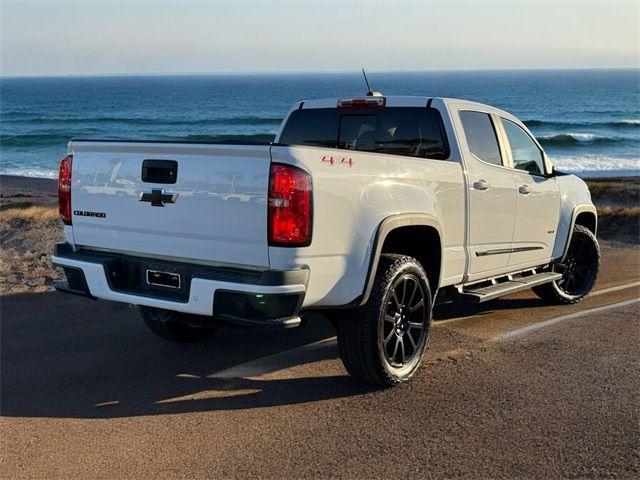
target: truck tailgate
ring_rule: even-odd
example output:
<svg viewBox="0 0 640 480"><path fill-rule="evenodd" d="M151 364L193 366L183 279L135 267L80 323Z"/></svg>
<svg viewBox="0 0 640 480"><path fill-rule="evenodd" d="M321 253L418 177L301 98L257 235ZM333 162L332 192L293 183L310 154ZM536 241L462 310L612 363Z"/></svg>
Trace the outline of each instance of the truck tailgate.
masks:
<svg viewBox="0 0 640 480"><path fill-rule="evenodd" d="M76 245L116 251L136 253L145 256L162 256L186 262L238 265L265 268L269 266L267 236L267 197L270 163L270 147L266 145L216 145L167 143L75 141L70 144L73 157L71 201L73 213L73 240ZM172 173L173 165L178 169Z"/></svg>

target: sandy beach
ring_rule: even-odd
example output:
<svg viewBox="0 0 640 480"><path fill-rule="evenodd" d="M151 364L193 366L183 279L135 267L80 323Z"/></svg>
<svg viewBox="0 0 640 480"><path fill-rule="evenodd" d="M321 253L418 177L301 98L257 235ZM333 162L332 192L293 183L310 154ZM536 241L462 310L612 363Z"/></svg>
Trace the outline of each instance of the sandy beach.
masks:
<svg viewBox="0 0 640 480"><path fill-rule="evenodd" d="M51 266L50 257L54 243L64 239L62 225L58 217L56 181L51 179L33 178L13 176L0 176L0 240L3 246L0 256L0 274L2 278L0 294L27 292L39 292L52 290L52 280L60 277L61 272ZM640 242L640 177L635 177L588 179L592 195L599 212L599 225L598 236L604 248L629 248L637 253Z"/></svg>

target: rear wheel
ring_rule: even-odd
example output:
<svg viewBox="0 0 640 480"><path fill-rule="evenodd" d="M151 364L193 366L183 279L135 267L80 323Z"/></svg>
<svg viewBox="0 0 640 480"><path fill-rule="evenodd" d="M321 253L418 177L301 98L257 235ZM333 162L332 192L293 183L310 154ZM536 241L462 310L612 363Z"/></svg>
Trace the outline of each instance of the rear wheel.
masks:
<svg viewBox="0 0 640 480"><path fill-rule="evenodd" d="M336 323L339 352L346 369L353 376L370 383L391 386L407 381L414 375L419 366L426 347L431 321L431 293L427 277L420 263L412 257L397 255L382 255L376 275L374 286L367 304L356 309L344 311Z"/></svg>
<svg viewBox="0 0 640 480"><path fill-rule="evenodd" d="M140 306L139 311L142 318L151 331L163 339L175 342L195 342L207 340L217 332L217 327L197 325L196 321L199 317L168 310L144 306Z"/></svg>
<svg viewBox="0 0 640 480"><path fill-rule="evenodd" d="M565 304L571 304L579 302L592 290L596 280L600 263L600 252L597 240L591 231L580 225L576 225L569 246L566 257L560 262L553 266L553 271L563 274L562 278L556 281L533 288L534 293L542 299L556 303Z"/></svg>

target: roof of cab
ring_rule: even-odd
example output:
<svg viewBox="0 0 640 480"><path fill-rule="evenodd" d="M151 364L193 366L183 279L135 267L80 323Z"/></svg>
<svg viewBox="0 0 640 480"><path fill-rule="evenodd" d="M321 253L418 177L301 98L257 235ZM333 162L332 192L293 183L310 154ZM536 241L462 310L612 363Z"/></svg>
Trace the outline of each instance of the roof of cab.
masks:
<svg viewBox="0 0 640 480"><path fill-rule="evenodd" d="M495 107L477 102L466 100L442 97L395 96L388 96L382 95L386 100L386 107L426 107L430 100L432 104L449 105L454 104L460 108L476 109L487 112L492 112L511 119L515 119L514 115ZM334 98L312 99L299 102L294 105L294 109L334 108L337 108L338 101L350 98L364 98L364 96L359 97L346 97Z"/></svg>
<svg viewBox="0 0 640 480"><path fill-rule="evenodd" d="M431 97L399 96L384 96L387 107L424 107ZM352 97L330 98L306 100L297 104L299 108L305 109L318 108L336 108L339 100L342 100L350 98L367 98L364 96L360 97Z"/></svg>

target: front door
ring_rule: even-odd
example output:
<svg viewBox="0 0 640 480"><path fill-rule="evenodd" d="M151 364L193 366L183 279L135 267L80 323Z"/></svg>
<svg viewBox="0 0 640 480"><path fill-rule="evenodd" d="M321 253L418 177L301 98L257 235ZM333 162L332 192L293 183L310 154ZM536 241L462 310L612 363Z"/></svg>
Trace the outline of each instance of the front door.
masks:
<svg viewBox="0 0 640 480"><path fill-rule="evenodd" d="M559 218L560 202L559 188L555 178L546 176L543 152L524 129L512 121L502 118L501 120L505 135L508 151L511 158L516 186L516 203L515 222L509 266L513 269L539 265L550 261L556 236L556 230Z"/></svg>

